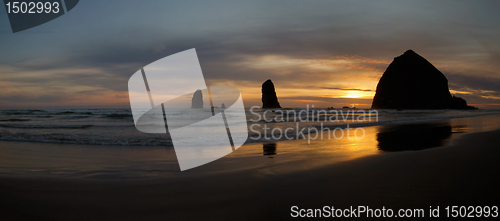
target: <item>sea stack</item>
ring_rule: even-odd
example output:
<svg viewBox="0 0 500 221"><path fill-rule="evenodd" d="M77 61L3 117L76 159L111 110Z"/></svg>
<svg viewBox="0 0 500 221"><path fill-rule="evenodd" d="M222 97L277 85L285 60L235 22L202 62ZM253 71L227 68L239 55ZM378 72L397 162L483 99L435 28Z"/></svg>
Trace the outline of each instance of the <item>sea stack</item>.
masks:
<svg viewBox="0 0 500 221"><path fill-rule="evenodd" d="M281 108L280 103L279 105L278 99L276 94L274 85L270 78L268 80L263 83L262 86L262 108Z"/></svg>
<svg viewBox="0 0 500 221"><path fill-rule="evenodd" d="M192 98L192 104L191 108L203 108L203 103L204 105L203 99L203 95L201 90L196 90Z"/></svg>
<svg viewBox="0 0 500 221"><path fill-rule="evenodd" d="M408 50L401 56L394 58L393 62L389 65L378 83L375 96L372 103L372 108L391 109L473 109L474 107L469 107L464 99L452 96L449 91L447 78L435 67L427 60L412 50Z"/></svg>

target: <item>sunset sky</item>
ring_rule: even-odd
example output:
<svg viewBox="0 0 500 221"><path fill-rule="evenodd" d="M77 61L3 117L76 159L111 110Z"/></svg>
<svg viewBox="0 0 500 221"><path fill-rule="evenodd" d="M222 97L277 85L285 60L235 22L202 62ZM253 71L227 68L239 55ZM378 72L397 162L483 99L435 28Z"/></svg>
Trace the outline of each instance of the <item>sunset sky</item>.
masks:
<svg viewBox="0 0 500 221"><path fill-rule="evenodd" d="M224 85L237 87L241 92L246 106L261 105L261 84L268 79L273 79L282 107L303 107L307 104L321 107L355 105L361 108L369 108L379 79L392 59L411 49L430 61L447 77L452 94L465 98L470 105L486 108L500 108L500 1L289 1L189 1L96 1L84 0L67 14L43 25L13 34L5 10L0 9L0 109L25 108L129 108L127 81L140 68L163 57L195 47L208 85Z"/></svg>

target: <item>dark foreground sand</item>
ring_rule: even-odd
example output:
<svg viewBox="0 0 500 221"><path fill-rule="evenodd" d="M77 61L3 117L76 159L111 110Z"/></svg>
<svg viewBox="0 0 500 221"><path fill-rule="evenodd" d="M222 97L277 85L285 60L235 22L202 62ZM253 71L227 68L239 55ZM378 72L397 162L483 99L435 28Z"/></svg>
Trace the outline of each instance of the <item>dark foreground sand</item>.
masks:
<svg viewBox="0 0 500 221"><path fill-rule="evenodd" d="M257 176L249 171L232 172L194 177L176 177L167 179L107 180L0 177L0 220L269 220L290 219L291 207L295 205L301 208L321 208L326 205L344 208L351 206L370 206L370 208L421 208L426 210L426 217L429 206L441 206L441 217L445 217L444 206L453 205L463 206L500 205L500 178L498 174L500 167L500 129L496 131L468 134L458 138L451 146L418 151L409 151L371 156L304 171L270 176Z"/></svg>

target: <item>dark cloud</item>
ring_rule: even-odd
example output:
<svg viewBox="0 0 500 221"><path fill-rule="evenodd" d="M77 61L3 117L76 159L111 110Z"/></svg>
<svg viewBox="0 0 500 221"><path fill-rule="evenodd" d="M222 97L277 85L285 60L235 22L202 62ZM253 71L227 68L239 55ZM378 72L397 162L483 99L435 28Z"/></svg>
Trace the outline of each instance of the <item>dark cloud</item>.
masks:
<svg viewBox="0 0 500 221"><path fill-rule="evenodd" d="M339 90L371 91L375 89L360 88L357 81L365 79L377 80L387 67L386 63L362 62L340 66L342 70L317 69L313 71L304 63L281 64L273 67L261 67L256 63L258 59L269 55L276 56L283 60L300 61L326 60L335 56L359 56L366 58L390 61L408 49L413 49L433 63L440 64L454 62L456 67L465 66L479 66L484 67L475 75L453 72L445 73L449 80L451 89L470 91L482 96L493 96L500 91L497 75L500 67L498 46L499 32L498 14L488 2L477 4L462 2L433 2L429 1L409 2L342 2L314 1L308 2L248 1L233 3L224 1L206 2L170 2L140 3L133 1L108 2L97 1L78 6L80 12L72 11L73 16L40 26L38 30L66 30L47 34L34 34L28 30L25 35L0 35L0 44L5 52L0 55L0 83L29 87L92 87L94 91L107 90L126 92L129 77L143 66L169 55L192 48L197 49L201 65L208 84L218 84L230 82L236 86L257 88L270 77L279 88L317 88ZM65 102L61 94L53 94L55 101L42 97L38 100L50 102ZM359 70L372 70L371 76L364 74ZM114 10L108 10L112 5L120 5ZM493 99L477 100L491 103ZM29 96L18 101L29 101ZM325 102L329 98L318 98ZM4 98L12 102L17 100ZM0 31L5 27L0 24Z"/></svg>
<svg viewBox="0 0 500 221"><path fill-rule="evenodd" d="M449 73L444 73L447 77L449 82L450 88L456 90L471 91L493 91L500 94L500 77L492 77L485 75L476 74L472 75L473 74Z"/></svg>
<svg viewBox="0 0 500 221"><path fill-rule="evenodd" d="M6 104L13 103L63 103L68 101L66 96L62 95L43 95L21 94L10 94L7 96L3 95L0 95L0 102Z"/></svg>

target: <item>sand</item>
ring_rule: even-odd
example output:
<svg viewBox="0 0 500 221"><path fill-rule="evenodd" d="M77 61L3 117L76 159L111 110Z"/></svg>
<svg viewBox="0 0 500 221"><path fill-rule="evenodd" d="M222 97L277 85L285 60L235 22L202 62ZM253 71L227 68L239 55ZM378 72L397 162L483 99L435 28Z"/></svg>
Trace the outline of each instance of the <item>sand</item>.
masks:
<svg viewBox="0 0 500 221"><path fill-rule="evenodd" d="M427 211L430 206L441 206L441 219L445 216L443 206L452 205L464 206L491 205L500 205L500 197L498 172L500 168L500 130L469 134L459 137L449 146L418 151L409 151L369 156L316 168L291 173L275 174L267 176L255 173L250 170L193 176L149 179L99 180L85 179L70 179L43 177L10 177L4 176L0 178L0 220L195 220L267 220L290 219L292 205L302 208L321 208L325 206L333 206L337 208L349 208L349 206L368 206L372 208L423 208Z"/></svg>

